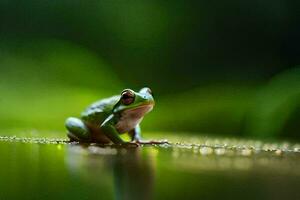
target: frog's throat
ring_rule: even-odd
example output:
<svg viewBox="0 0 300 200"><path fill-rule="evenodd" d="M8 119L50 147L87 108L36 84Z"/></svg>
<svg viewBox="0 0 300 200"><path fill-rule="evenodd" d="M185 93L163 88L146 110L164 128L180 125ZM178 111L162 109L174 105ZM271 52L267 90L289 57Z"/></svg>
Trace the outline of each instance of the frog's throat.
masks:
<svg viewBox="0 0 300 200"><path fill-rule="evenodd" d="M120 118L117 124L116 125L116 129L117 129L119 133L124 133L129 131L135 128L142 120L145 114L146 114L152 110L153 108L153 104L145 104L137 107L126 110L120 113Z"/></svg>

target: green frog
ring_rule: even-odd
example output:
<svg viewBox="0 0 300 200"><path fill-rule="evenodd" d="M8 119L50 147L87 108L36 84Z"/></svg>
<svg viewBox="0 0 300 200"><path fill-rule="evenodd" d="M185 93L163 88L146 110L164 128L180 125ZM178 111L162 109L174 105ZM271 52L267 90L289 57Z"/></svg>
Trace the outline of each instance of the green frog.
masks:
<svg viewBox="0 0 300 200"><path fill-rule="evenodd" d="M140 124L144 116L152 110L155 104L152 92L147 86L138 92L128 89L123 90L120 95L114 96L100 100L92 104L84 111L82 113L80 118L71 117L67 119L65 124L68 131L68 136L70 141L74 141L90 143L96 143L107 144L107 143L122 144L160 143L165 143L153 141L145 142L141 141L141 133ZM128 133L130 137L131 141L124 141L119 135L124 133Z"/></svg>

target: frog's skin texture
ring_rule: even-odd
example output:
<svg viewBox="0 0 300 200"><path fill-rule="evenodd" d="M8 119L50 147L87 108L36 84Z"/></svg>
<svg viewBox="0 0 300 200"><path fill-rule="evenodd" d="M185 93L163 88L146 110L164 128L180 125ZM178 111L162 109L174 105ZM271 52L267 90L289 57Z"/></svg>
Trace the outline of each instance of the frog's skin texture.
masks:
<svg viewBox="0 0 300 200"><path fill-rule="evenodd" d="M152 110L155 103L151 90L148 88L142 88L138 93L130 89L126 89L122 91L121 95L115 96L98 101L89 106L86 110L81 113L81 118L77 118L71 117L67 119L65 124L68 131L68 136L72 142L73 141L92 143L99 143L103 144L110 143L118 144L135 143L139 143L141 140L141 131L139 125L145 115ZM125 142L119 135L127 132L131 138L131 142Z"/></svg>

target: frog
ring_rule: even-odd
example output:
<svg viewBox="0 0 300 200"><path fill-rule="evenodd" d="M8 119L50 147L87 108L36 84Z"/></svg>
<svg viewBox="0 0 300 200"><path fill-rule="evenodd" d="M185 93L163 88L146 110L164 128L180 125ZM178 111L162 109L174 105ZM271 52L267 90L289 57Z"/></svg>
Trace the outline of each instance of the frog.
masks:
<svg viewBox="0 0 300 200"><path fill-rule="evenodd" d="M110 143L119 145L151 143L152 144L164 143L167 141L143 141L141 137L141 131L140 124L146 114L148 114L154 107L155 103L152 91L149 87L144 87L137 92L131 89L126 89L122 90L121 94L99 100L93 103L84 110L79 118L75 117L71 117L67 118L65 124L67 131L67 135L71 142L95 143L104 144L108 144ZM130 137L130 141L126 141L120 136L126 132Z"/></svg>

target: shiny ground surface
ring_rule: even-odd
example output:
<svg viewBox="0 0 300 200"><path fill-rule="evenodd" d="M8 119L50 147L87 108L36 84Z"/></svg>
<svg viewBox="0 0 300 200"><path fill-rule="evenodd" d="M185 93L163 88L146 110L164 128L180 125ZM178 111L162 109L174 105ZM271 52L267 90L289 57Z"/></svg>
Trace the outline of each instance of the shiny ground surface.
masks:
<svg viewBox="0 0 300 200"><path fill-rule="evenodd" d="M267 143L251 140L239 140L233 139L181 136L179 137L167 137L172 144L168 145L153 146L149 145L137 148L124 148L108 146L84 145L66 143L64 139L55 139L12 137L0 137L0 152L1 157L0 174L0 199L134 199L266 199L300 199L300 144L283 143Z"/></svg>

